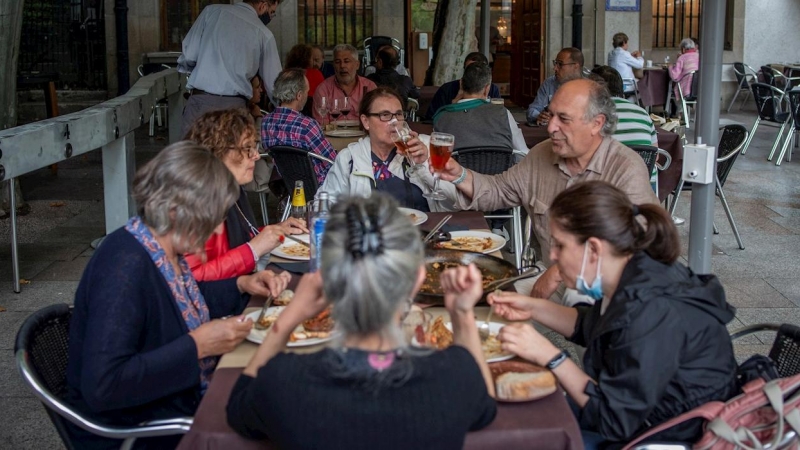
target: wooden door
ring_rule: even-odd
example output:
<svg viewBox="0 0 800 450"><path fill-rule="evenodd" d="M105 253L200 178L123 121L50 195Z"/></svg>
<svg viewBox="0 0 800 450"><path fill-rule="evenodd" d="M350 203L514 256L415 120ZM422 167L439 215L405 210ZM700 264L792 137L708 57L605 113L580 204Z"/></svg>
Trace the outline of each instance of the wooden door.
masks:
<svg viewBox="0 0 800 450"><path fill-rule="evenodd" d="M543 80L545 71L544 52L544 38L545 28L544 21L546 0L516 0L512 7L511 36L511 100L519 106L526 107L532 102L540 85Z"/></svg>

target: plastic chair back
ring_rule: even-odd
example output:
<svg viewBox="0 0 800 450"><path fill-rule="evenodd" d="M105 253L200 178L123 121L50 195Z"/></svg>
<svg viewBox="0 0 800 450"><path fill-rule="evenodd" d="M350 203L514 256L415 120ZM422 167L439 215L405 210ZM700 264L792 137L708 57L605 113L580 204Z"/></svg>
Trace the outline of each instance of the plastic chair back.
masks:
<svg viewBox="0 0 800 450"><path fill-rule="evenodd" d="M742 147L747 139L748 135L747 129L741 125L736 124L724 126L721 130L717 152L717 176L723 187L734 163L741 151Z"/></svg>
<svg viewBox="0 0 800 450"><path fill-rule="evenodd" d="M475 172L487 175L496 175L504 172L514 165L516 162L513 149L502 147L467 147L452 152L452 157L464 167Z"/></svg>
<svg viewBox="0 0 800 450"><path fill-rule="evenodd" d="M768 356L775 362L777 371L781 377L788 377L800 373L800 327L790 324L782 324L779 328L774 342Z"/></svg>
<svg viewBox="0 0 800 450"><path fill-rule="evenodd" d="M629 147L640 155L643 159L647 167L647 173L651 174L655 166L658 155L658 148L653 146L645 145L631 145L627 147Z"/></svg>
<svg viewBox="0 0 800 450"><path fill-rule="evenodd" d="M303 181L306 198L314 198L314 197L319 186L309 151L291 146L274 146L269 148L269 154L273 159L275 165L284 182L286 188L288 192L292 192L296 181Z"/></svg>
<svg viewBox="0 0 800 450"><path fill-rule="evenodd" d="M758 114L760 119L778 123L782 123L785 119L785 113L782 113L780 107L781 99L784 93L780 90L769 84L761 83L754 83L750 85L757 105Z"/></svg>
<svg viewBox="0 0 800 450"><path fill-rule="evenodd" d="M363 71L368 66L373 64L378 52L380 48L386 45L391 45L397 51L399 60L402 66L404 63L404 51L400 46L400 40L386 36L373 36L367 38L363 41L364 53L361 69Z"/></svg>
<svg viewBox="0 0 800 450"><path fill-rule="evenodd" d="M740 62L735 62L733 65L735 77L736 77L739 88L748 88L749 84L747 79L745 65Z"/></svg>
<svg viewBox="0 0 800 450"><path fill-rule="evenodd" d="M787 92L790 108L790 112L793 122L795 130L800 130L800 90L795 89Z"/></svg>

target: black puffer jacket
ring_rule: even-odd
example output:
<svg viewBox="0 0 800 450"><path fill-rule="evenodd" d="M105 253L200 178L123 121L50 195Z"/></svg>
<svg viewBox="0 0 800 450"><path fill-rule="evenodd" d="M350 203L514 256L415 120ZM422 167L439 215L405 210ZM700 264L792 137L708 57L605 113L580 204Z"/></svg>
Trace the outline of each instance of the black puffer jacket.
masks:
<svg viewBox="0 0 800 450"><path fill-rule="evenodd" d="M587 348L584 358L584 370L598 384L588 383L585 392L590 398L579 414L581 428L596 431L611 441L626 442L643 431L706 402L714 400L726 400L735 394L735 361L731 342L725 324L734 319L735 309L726 302L723 288L714 275L697 275L681 264L665 265L639 251L626 265L617 288L605 312L601 316L601 304L580 310L574 334L570 340ZM702 423L696 419L656 435L650 440L692 441L699 437Z"/></svg>

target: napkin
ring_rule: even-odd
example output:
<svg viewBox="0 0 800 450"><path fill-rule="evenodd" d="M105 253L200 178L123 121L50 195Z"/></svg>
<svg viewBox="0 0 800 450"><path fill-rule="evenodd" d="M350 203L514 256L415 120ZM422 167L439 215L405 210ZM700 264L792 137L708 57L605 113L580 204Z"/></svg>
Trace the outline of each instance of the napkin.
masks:
<svg viewBox="0 0 800 450"><path fill-rule="evenodd" d="M276 266L289 272L301 274L309 272L309 262L273 262L270 263Z"/></svg>

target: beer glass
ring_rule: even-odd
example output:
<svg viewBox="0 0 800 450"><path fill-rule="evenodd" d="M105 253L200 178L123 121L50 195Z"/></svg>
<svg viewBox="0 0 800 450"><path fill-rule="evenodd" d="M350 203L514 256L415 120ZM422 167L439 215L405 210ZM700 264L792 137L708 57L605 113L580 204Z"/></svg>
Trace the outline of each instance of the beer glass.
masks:
<svg viewBox="0 0 800 450"><path fill-rule="evenodd" d="M450 158L454 145L454 136L450 134L435 132L431 134L430 145L430 155L429 160L431 165L434 169L434 190L427 194L423 196L432 200L444 200L447 198L439 186L441 173L444 169L446 164Z"/></svg>

